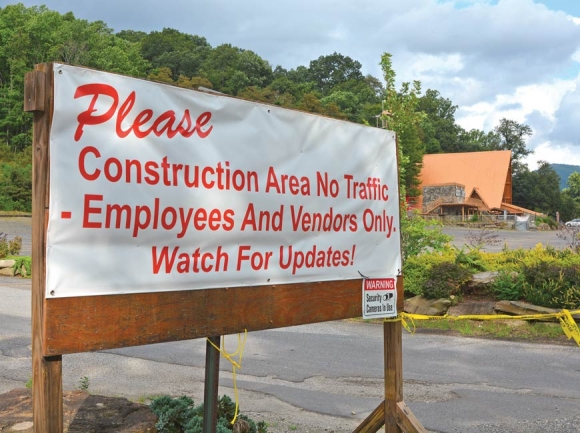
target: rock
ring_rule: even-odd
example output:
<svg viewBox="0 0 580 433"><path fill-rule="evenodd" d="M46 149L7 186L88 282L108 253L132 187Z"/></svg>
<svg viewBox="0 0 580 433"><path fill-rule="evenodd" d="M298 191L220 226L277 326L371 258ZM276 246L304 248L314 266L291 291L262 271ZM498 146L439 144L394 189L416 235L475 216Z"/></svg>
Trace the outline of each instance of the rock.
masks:
<svg viewBox="0 0 580 433"><path fill-rule="evenodd" d="M450 307L447 314L452 316L475 315L492 315L496 314L494 309L495 303L491 302L481 301L483 302L466 302Z"/></svg>
<svg viewBox="0 0 580 433"><path fill-rule="evenodd" d="M4 260L0 260L0 268L12 268L13 265L14 267L15 261L16 260L11 260L3 259Z"/></svg>
<svg viewBox="0 0 580 433"><path fill-rule="evenodd" d="M412 298L406 299L404 303L404 311L408 313L417 314L437 316L441 316L445 314L452 303L450 299L443 298L441 299L426 299L421 296L416 296Z"/></svg>
<svg viewBox="0 0 580 433"><path fill-rule="evenodd" d="M13 269L11 268L0 268L0 275L5 276L14 276Z"/></svg>
<svg viewBox="0 0 580 433"><path fill-rule="evenodd" d="M126 399L92 395L79 391L63 392L63 416L64 433L156 433L155 424L157 420L155 415L147 406L131 402ZM25 433L34 433L34 428L32 422L32 394L30 389L16 389L0 395L0 432L19 431Z"/></svg>
<svg viewBox="0 0 580 433"><path fill-rule="evenodd" d="M518 315L550 314L561 312L560 310L543 307L523 302L515 301L510 301L504 300L496 303L494 309L501 314ZM560 321L556 318L551 318L547 319L536 319L542 321L548 321L555 322Z"/></svg>
<svg viewBox="0 0 580 433"><path fill-rule="evenodd" d="M492 271L494 272L484 272L478 273L473 275L471 280L465 285L469 289L479 289L484 288L490 285L495 281L499 274L499 272Z"/></svg>

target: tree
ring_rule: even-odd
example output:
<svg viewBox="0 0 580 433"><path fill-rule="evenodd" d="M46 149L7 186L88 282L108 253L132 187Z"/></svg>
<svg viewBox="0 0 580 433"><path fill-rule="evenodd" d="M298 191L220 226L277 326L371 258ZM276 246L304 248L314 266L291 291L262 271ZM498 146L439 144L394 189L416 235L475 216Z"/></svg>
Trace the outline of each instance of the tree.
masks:
<svg viewBox="0 0 580 433"><path fill-rule="evenodd" d="M576 200L580 203L580 173L578 172L572 172L568 178L567 183L568 188L566 188L571 197Z"/></svg>
<svg viewBox="0 0 580 433"><path fill-rule="evenodd" d="M425 113L427 117L426 121L429 125L424 128L429 134L425 136L426 140L426 153L449 153L466 151L460 140L460 136L461 128L455 122L454 116L457 108L449 99L443 98L437 90L430 89L418 100L417 109Z"/></svg>
<svg viewBox="0 0 580 433"><path fill-rule="evenodd" d="M247 87L251 86L260 87L264 87L271 83L273 75L270 65L255 53L251 51L242 49L235 47L230 44L224 44L217 47L211 51L201 66L200 75L206 77L214 86L216 90L232 95L236 95Z"/></svg>
<svg viewBox="0 0 580 433"><path fill-rule="evenodd" d="M559 187L560 179L558 175L553 169L550 164L544 161L539 161L539 168L535 171L530 171L526 165L516 162L518 168L516 174L513 178L512 192L513 198L513 204L540 212L555 216L556 212L560 211L562 200Z"/></svg>
<svg viewBox="0 0 580 433"><path fill-rule="evenodd" d="M332 88L340 84L352 80L361 80L363 76L360 70L362 65L349 57L334 52L333 55L321 56L316 60L311 61L308 69L309 81L313 81L317 84L318 88L324 95L328 95Z"/></svg>
<svg viewBox="0 0 580 433"><path fill-rule="evenodd" d="M533 153L533 151L526 148L526 138L532 135L533 131L528 125L522 124L515 121L502 118L499 125L494 128L493 132L499 136L499 143L492 144L493 148L489 150L512 150L512 160L518 160Z"/></svg>
<svg viewBox="0 0 580 433"><path fill-rule="evenodd" d="M476 129L471 129L470 131L466 131L461 128L459 134L459 139L461 152L474 152L488 150L500 147L500 139L498 135L493 132L486 132Z"/></svg>
<svg viewBox="0 0 580 433"><path fill-rule="evenodd" d="M559 211L561 205L560 188L560 177L547 161L538 161L539 167L534 173L534 186L533 190L534 194L534 208L549 215L555 216L555 212Z"/></svg>
<svg viewBox="0 0 580 433"><path fill-rule="evenodd" d="M139 39L141 46L141 53L144 58L150 62L153 68L169 67L171 71L173 80L177 80L180 75L188 77L199 75L203 63L207 58L212 50L210 45L205 38L195 35L189 35L181 32L175 29L165 28L160 32L154 31Z"/></svg>
<svg viewBox="0 0 580 433"><path fill-rule="evenodd" d="M561 193L560 219L562 222L568 221L577 217L580 215L580 203L571 196L568 189L564 189Z"/></svg>
<svg viewBox="0 0 580 433"><path fill-rule="evenodd" d="M402 193L411 196L417 196L421 193L418 187L420 183L418 177L422 167L422 162L425 149L422 139L423 131L421 126L426 117L425 113L417 111L418 101L421 91L421 85L419 81L414 81L412 85L408 83L403 83L400 90L396 92L394 84L396 74L392 67L391 55L385 52L381 58L381 65L386 83L385 102L385 112L384 117L388 124L388 128L396 132L400 154L399 159L399 169L400 185Z"/></svg>
<svg viewBox="0 0 580 433"><path fill-rule="evenodd" d="M344 113L349 120L355 122L360 121L361 117L360 110L361 110L361 106L356 95L351 92L338 90L321 99L321 103L326 107L331 104L333 104L339 109L340 113Z"/></svg>

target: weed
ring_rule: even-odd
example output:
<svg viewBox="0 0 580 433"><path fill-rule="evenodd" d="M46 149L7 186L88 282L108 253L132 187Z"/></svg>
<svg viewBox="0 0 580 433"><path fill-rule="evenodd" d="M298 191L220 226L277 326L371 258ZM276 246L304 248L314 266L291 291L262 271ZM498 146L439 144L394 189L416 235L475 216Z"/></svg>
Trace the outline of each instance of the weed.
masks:
<svg viewBox="0 0 580 433"><path fill-rule="evenodd" d="M31 376L25 384L25 386L27 389L31 389L33 385L33 380Z"/></svg>
<svg viewBox="0 0 580 433"><path fill-rule="evenodd" d="M482 229L474 232L473 231L469 231L466 236L466 240L467 244L476 249L481 250L485 246L495 246L499 245L503 242L503 238L500 237L498 231L487 228Z"/></svg>
<svg viewBox="0 0 580 433"><path fill-rule="evenodd" d="M580 253L580 228L576 227L572 227L562 226L561 230L558 230L557 237L565 241L569 249L576 253Z"/></svg>
<svg viewBox="0 0 580 433"><path fill-rule="evenodd" d="M79 390L84 391L88 391L90 384L89 378L87 376L83 376L79 379L78 388Z"/></svg>
<svg viewBox="0 0 580 433"><path fill-rule="evenodd" d="M8 256L16 256L20 253L22 246L22 239L20 236L16 236L13 240L9 241L6 233L0 232L0 258L4 258Z"/></svg>
<svg viewBox="0 0 580 433"><path fill-rule="evenodd" d="M20 256L15 259L15 263L12 268L14 276L20 275L27 278L31 278L32 271L31 264L31 256ZM24 267L24 272L23 270Z"/></svg>

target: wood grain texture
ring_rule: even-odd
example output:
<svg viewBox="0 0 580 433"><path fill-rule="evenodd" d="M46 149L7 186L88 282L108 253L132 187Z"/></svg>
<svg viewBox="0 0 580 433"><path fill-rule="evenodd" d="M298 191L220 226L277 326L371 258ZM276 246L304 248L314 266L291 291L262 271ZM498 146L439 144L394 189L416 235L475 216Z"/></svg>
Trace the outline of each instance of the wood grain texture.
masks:
<svg viewBox="0 0 580 433"><path fill-rule="evenodd" d="M395 322L384 322L384 329L385 389L385 433L400 433L401 431L396 418L397 404L403 400L402 352L402 325L400 321Z"/></svg>
<svg viewBox="0 0 580 433"><path fill-rule="evenodd" d="M362 279L325 282L183 291L68 298L47 299L45 304L44 355L49 356L91 351L238 333L245 330L252 331L300 325L362 316Z"/></svg>
<svg viewBox="0 0 580 433"><path fill-rule="evenodd" d="M408 433L427 433L427 431L404 402L402 401L397 403L396 408L396 415L399 426L403 432Z"/></svg>
<svg viewBox="0 0 580 433"><path fill-rule="evenodd" d="M36 433L61 433L63 429L62 371L62 356L45 357L43 333L43 326L46 315L44 303L45 297L45 268L46 234L49 185L49 148L50 128L52 117L52 105L53 71L52 64L42 64L36 66L34 71L26 75L25 84L25 110L34 112L33 129L33 159L32 206L33 210L32 221L32 335L33 419Z"/></svg>
<svg viewBox="0 0 580 433"><path fill-rule="evenodd" d="M384 405L383 401L375 410L368 415L365 419L352 433L376 433L384 424L385 420Z"/></svg>

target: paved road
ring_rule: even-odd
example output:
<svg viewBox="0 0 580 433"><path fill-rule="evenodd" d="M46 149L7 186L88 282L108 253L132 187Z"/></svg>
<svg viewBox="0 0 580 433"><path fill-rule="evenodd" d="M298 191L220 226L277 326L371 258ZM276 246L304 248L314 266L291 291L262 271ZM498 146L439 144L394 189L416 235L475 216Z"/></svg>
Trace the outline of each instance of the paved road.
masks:
<svg viewBox="0 0 580 433"><path fill-rule="evenodd" d="M483 250L490 252L499 252L506 246L511 249L521 248L526 249L534 248L538 243L556 248L564 248L568 245L565 240L559 237L559 231L526 231L504 230L487 230L495 235L498 242L494 245L484 245ZM481 229L471 229L467 228L446 226L441 230L445 233L450 235L454 238L452 244L460 248L464 245L469 243L469 239L481 233Z"/></svg>
<svg viewBox="0 0 580 433"><path fill-rule="evenodd" d="M537 345L426 334L408 335L403 336L404 358L405 400L428 430L438 432L580 432L580 348L573 346ZM250 333L243 356L243 368L237 377L242 409L257 419L277 420L271 431L324 431L327 427L339 432L351 431L383 398L382 326L355 322L341 321ZM74 389L83 375L90 378L90 392L104 395L125 396L138 400L151 395L166 394L175 395L190 394L197 401L202 401L205 342L196 340L63 356L64 389ZM23 385L30 377L30 281L0 276L0 393ZM231 367L223 361L219 392L233 395ZM228 351L235 351L237 339L229 335L226 341Z"/></svg>
<svg viewBox="0 0 580 433"><path fill-rule="evenodd" d="M558 237L558 231L527 231L527 232L511 230L496 230L497 238L501 241L493 247L488 245L483 248L486 251L494 252L501 251L505 244L510 248L520 248L529 249L540 243L558 248L562 248L566 246L566 242ZM21 236L23 239L22 255L31 255L31 218L21 217L5 218L0 218L0 232L7 234L10 240L15 236ZM480 232L478 229L471 229L459 227L444 227L443 232L450 235L455 239L451 242L456 246L460 247L468 242L469 237Z"/></svg>
<svg viewBox="0 0 580 433"><path fill-rule="evenodd" d="M404 358L405 400L427 429L436 432L554 432L580 432L580 349L574 346L535 345L426 334L404 335ZM244 353L243 368L237 377L242 409L252 417L272 422L270 431L351 431L383 398L383 359L382 326L341 321L250 333ZM205 341L195 340L137 347L103 352L68 355L63 357L64 389L73 389L84 375L90 378L90 392L106 395L126 396L135 400L158 394L191 395L200 403L203 393ZM31 377L30 338L30 280L0 277L0 393L23 385ZM511 247L529 248L540 242L558 247L558 239L553 232L506 232L501 232ZM24 236L24 255L30 246L26 219L0 223L0 231ZM231 368L223 359L219 393L233 394ZM444 229L455 237L460 246L469 229ZM235 350L237 339L231 336L227 338L227 350Z"/></svg>

